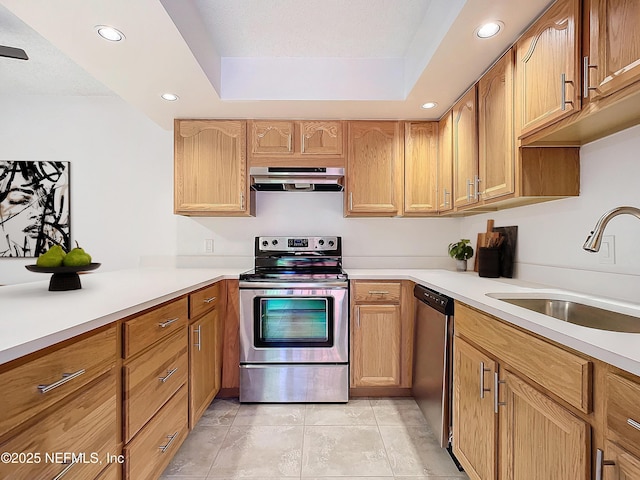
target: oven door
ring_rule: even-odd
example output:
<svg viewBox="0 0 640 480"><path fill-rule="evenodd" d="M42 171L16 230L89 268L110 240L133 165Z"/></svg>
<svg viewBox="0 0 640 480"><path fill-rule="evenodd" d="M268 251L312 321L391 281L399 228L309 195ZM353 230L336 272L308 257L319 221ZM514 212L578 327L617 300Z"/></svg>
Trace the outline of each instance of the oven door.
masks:
<svg viewBox="0 0 640 480"><path fill-rule="evenodd" d="M240 290L240 363L348 363L348 291L347 287L307 286L296 285L288 287L282 285L275 288L267 288L258 285L252 286L250 282L242 283Z"/></svg>

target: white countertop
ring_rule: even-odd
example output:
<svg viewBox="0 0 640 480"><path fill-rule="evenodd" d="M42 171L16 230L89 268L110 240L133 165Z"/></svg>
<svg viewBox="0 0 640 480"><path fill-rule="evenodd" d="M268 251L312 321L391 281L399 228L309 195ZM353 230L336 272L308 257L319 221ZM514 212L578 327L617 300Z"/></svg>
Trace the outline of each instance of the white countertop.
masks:
<svg viewBox="0 0 640 480"><path fill-rule="evenodd" d="M4 363L136 313L221 279L238 277L245 269L171 268L143 268L113 272L97 272L81 275L82 289L64 292L48 292L49 276L45 281L0 287L0 364ZM583 298L587 304L596 297L506 278L494 279L482 278L473 272L462 273L444 270L414 269L346 269L350 279L406 279L428 287L504 320L640 376L640 334L621 333L598 330L571 324L489 297L486 293L568 293ZM640 317L640 304L605 299L612 309Z"/></svg>
<svg viewBox="0 0 640 480"><path fill-rule="evenodd" d="M14 359L110 323L224 278L237 278L244 269L207 269L146 268L109 272L95 272L80 275L82 288L78 290L55 292L48 291L50 275L43 275L44 281L0 287L0 364Z"/></svg>
<svg viewBox="0 0 640 480"><path fill-rule="evenodd" d="M440 270L380 269L347 269L350 280L365 279L406 279L430 288L464 303L552 340L603 361L640 376L640 334L627 333L599 330L576 325L525 309L488 296L487 293L567 294L584 300L587 304L596 300L606 301L610 309L635 316L640 317L640 305L608 298L596 297L568 290L563 290L506 278L492 279L479 277L477 273Z"/></svg>

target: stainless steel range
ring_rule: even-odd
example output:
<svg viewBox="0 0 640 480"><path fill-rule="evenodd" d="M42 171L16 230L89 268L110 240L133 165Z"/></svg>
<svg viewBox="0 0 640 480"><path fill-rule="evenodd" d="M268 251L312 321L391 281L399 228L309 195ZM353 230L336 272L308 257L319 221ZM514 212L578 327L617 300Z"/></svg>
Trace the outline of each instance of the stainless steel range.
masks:
<svg viewBox="0 0 640 480"><path fill-rule="evenodd" d="M341 237L255 237L255 269L240 275L240 402L347 402L349 390L348 357L349 344L348 329L348 279L342 268Z"/></svg>

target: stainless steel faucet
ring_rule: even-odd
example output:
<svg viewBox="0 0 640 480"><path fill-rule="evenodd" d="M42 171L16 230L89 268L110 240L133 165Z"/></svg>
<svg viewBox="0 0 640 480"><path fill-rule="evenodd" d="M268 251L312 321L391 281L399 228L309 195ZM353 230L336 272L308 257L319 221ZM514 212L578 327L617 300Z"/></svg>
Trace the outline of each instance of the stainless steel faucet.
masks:
<svg viewBox="0 0 640 480"><path fill-rule="evenodd" d="M619 206L605 213L598 221L596 225L587 238L583 246L583 249L589 252L598 252L601 246L603 234L606 226L611 219L622 214L630 214L640 219L640 208L625 206Z"/></svg>

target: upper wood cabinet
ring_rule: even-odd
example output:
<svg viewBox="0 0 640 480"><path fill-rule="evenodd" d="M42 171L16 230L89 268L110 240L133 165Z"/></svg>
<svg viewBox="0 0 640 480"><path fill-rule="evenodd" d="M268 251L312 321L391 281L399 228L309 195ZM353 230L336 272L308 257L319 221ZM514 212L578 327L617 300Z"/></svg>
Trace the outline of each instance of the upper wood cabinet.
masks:
<svg viewBox="0 0 640 480"><path fill-rule="evenodd" d="M248 216L254 214L254 205L250 196L246 152L246 121L205 120L176 120L174 127L175 144L174 179L174 212L181 215L206 216Z"/></svg>
<svg viewBox="0 0 640 480"><path fill-rule="evenodd" d="M345 208L345 216L394 216L400 214L401 210L403 183L402 173L403 157L403 143L401 139L401 123L396 121L354 121L348 123L348 152L346 173Z"/></svg>
<svg viewBox="0 0 640 480"><path fill-rule="evenodd" d="M300 145L300 151L301 155L320 155L343 156L343 122L337 121L301 121L297 123L299 131Z"/></svg>
<svg viewBox="0 0 640 480"><path fill-rule="evenodd" d="M514 192L514 175L515 159L513 117L513 51L509 50L480 80L478 84L478 116L479 162L481 199L485 202Z"/></svg>
<svg viewBox="0 0 640 480"><path fill-rule="evenodd" d="M453 106L453 124L452 137L453 159L454 191L454 207L461 207L479 202L478 146L477 125L477 95L476 84Z"/></svg>
<svg viewBox="0 0 640 480"><path fill-rule="evenodd" d="M344 166L344 149L343 121L335 120L313 120L295 121L273 120L249 120L248 125L248 135L247 142L249 150L250 165L256 166Z"/></svg>
<svg viewBox="0 0 640 480"><path fill-rule="evenodd" d="M581 15L580 0L559 0L515 43L516 53L516 131L519 136L524 136L573 113L581 108L580 95L580 47L579 26Z"/></svg>
<svg viewBox="0 0 640 480"><path fill-rule="evenodd" d="M405 136L405 156L404 163L405 167L404 178L404 215L435 214L438 208L437 188L438 158L438 122L405 122L404 126Z"/></svg>
<svg viewBox="0 0 640 480"><path fill-rule="evenodd" d="M250 140L251 156L267 156L292 155L294 152L293 140L294 136L294 123L290 121L255 120L249 122L250 128Z"/></svg>
<svg viewBox="0 0 640 480"><path fill-rule="evenodd" d="M585 60L585 85L587 92L591 92L590 96L607 96L635 82L640 80L640 11L640 3L636 0L591 0L589 16L590 26L590 39L588 56Z"/></svg>
<svg viewBox="0 0 640 480"><path fill-rule="evenodd" d="M452 130L453 122L452 111L450 111L440 119L438 127L438 156L437 179L437 209L439 213L447 213L453 209L453 147Z"/></svg>

